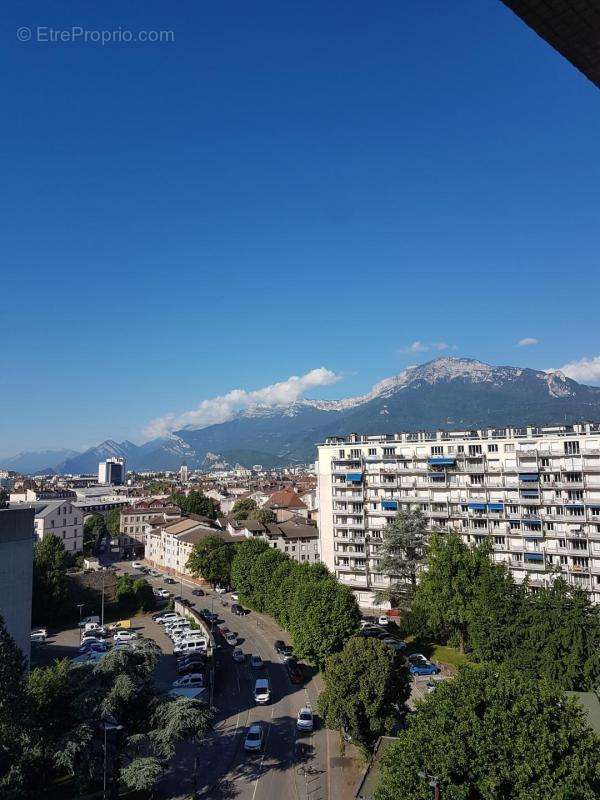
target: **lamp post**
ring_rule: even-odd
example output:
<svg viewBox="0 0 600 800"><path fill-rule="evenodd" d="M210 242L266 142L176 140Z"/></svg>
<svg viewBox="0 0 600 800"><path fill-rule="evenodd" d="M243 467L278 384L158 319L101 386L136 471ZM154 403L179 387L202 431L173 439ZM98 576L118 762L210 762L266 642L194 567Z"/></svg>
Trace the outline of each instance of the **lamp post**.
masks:
<svg viewBox="0 0 600 800"><path fill-rule="evenodd" d="M104 621L105 599L105 568L102 568L102 591L101 614L101 625L104 626Z"/></svg>
<svg viewBox="0 0 600 800"><path fill-rule="evenodd" d="M104 734L104 748L103 771L103 800L106 800L107 796L107 769L108 765L107 742L107 735L109 730L114 730L119 731L123 729L123 726L116 723L112 717L103 722Z"/></svg>
<svg viewBox="0 0 600 800"><path fill-rule="evenodd" d="M79 610L79 622L80 638L80 642L82 637L81 635L82 631L81 627L82 615L82 608L86 605L82 603L77 605L77 606Z"/></svg>
<svg viewBox="0 0 600 800"><path fill-rule="evenodd" d="M419 771L418 775L423 778L427 779L431 788L433 788L433 796L434 800L441 800L441 795L440 782L438 778L427 773L423 771Z"/></svg>

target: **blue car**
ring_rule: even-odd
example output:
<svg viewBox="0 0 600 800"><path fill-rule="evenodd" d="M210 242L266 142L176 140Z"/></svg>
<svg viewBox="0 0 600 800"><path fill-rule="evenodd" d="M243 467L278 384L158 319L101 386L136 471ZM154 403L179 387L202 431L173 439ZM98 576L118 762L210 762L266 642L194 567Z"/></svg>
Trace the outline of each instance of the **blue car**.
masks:
<svg viewBox="0 0 600 800"><path fill-rule="evenodd" d="M440 670L438 666L430 662L419 662L417 663L411 663L409 668L410 670L410 674L414 676L427 676L437 674Z"/></svg>

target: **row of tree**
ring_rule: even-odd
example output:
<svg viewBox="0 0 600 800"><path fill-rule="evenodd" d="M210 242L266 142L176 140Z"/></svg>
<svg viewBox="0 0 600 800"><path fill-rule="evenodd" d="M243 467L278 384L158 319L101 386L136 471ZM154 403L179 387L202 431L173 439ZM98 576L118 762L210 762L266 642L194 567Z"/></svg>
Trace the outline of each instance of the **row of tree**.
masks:
<svg viewBox="0 0 600 800"><path fill-rule="evenodd" d="M179 492L172 493L169 498L170 502L179 507L184 514L194 514L206 517L210 519L216 519L220 508L218 502L213 499L208 497L200 491L194 490L185 495Z"/></svg>
<svg viewBox="0 0 600 800"><path fill-rule="evenodd" d="M189 699L173 700L157 693L152 681L152 675L161 653L152 640L142 640L137 648L111 652L95 665L85 664L74 666L65 660L27 672L23 657L6 630L0 617L0 796L5 800L24 800L39 796L57 780L71 778L77 794L102 786L103 771L107 771L111 797L116 796L117 788L150 792L167 767L178 743L192 739L200 740L209 728L209 712L205 704Z"/></svg>
<svg viewBox="0 0 600 800"><path fill-rule="evenodd" d="M339 584L323 564L297 563L281 551L269 547L263 540L250 539L237 544L231 568L231 582L237 591L243 604L272 616L280 626L290 633L296 654L322 669L328 656L341 650L350 637L358 630L360 614L354 595L348 587Z"/></svg>

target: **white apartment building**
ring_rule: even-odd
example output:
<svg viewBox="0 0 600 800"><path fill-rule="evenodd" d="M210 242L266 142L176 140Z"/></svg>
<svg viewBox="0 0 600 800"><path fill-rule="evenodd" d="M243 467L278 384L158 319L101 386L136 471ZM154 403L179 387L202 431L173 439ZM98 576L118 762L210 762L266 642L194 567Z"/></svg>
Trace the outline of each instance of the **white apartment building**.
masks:
<svg viewBox="0 0 600 800"><path fill-rule="evenodd" d="M65 551L72 553L77 553L83 551L83 536L84 514L71 500L57 500L40 500L31 503L11 502L10 509L30 508L34 509L34 519L35 533L40 540L49 534L53 534L62 541Z"/></svg>
<svg viewBox="0 0 600 800"><path fill-rule="evenodd" d="M199 520L185 517L174 521L167 521L161 525L147 529L145 547L145 559L155 566L172 574L180 576L191 576L186 566L187 562L195 544L208 537L217 537L228 543L241 540L242 536L233 536L220 528Z"/></svg>
<svg viewBox="0 0 600 800"><path fill-rule="evenodd" d="M508 565L517 583L528 577L531 587L543 586L560 573L569 583L587 589L595 602L600 602L600 423L431 433L424 432L369 436L353 434L345 438L331 438L318 447L319 524L322 560L338 579L355 590L359 604L372 607L374 591L386 585L388 579L378 572L378 550L383 528L401 509L421 508L433 529L460 531L464 541L473 545L491 537L494 559Z"/></svg>

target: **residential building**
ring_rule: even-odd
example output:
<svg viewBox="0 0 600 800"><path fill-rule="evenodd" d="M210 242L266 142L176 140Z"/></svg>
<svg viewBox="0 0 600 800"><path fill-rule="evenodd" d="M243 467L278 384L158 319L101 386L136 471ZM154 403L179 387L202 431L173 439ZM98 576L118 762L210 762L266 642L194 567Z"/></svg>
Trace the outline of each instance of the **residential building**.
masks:
<svg viewBox="0 0 600 800"><path fill-rule="evenodd" d="M172 521L168 521L158 526L149 529L146 535L145 559L155 566L172 574L183 576L190 576L186 566L195 544L210 536L215 536L228 543L243 540L242 535L233 535L219 527L210 519L193 515Z"/></svg>
<svg viewBox="0 0 600 800"><path fill-rule="evenodd" d="M123 485L125 482L125 459L118 457L111 457L99 463L98 472L98 483L106 485Z"/></svg>
<svg viewBox="0 0 600 800"><path fill-rule="evenodd" d="M34 510L30 508L0 509L0 615L3 617L7 630L28 660L30 653L30 644L32 593L33 546L35 538L34 523Z"/></svg>
<svg viewBox="0 0 600 800"><path fill-rule="evenodd" d="M37 538L41 540L50 533L61 540L66 551L72 553L82 552L83 546L83 533L84 515L74 502L68 499L59 500L40 500L28 503L10 503L10 508L14 510L25 509L32 509L34 513L34 527Z"/></svg>
<svg viewBox="0 0 600 800"><path fill-rule="evenodd" d="M188 480L189 472L187 464L184 462L180 468L179 473L179 479L182 484L186 484Z"/></svg>
<svg viewBox="0 0 600 800"><path fill-rule="evenodd" d="M264 505L265 508L270 508L275 514L278 522L284 522L296 516L301 516L308 519L308 510L307 506L294 490L290 488L286 488L275 492L270 495Z"/></svg>
<svg viewBox="0 0 600 800"><path fill-rule="evenodd" d="M126 506L121 510L120 523L120 531L123 545L136 544L145 545L146 530L149 524L153 527L163 522L171 521L181 516L181 510L167 500L151 498L140 500L134 504Z"/></svg>
<svg viewBox="0 0 600 800"><path fill-rule="evenodd" d="M249 519L237 523L233 518L226 519L220 518L218 523L233 535L241 535L247 538L262 538L272 547L280 550L299 562L316 562L321 561L319 532L316 526L309 525L304 518L297 517L282 523L270 523L264 524L258 521Z"/></svg>
<svg viewBox="0 0 600 800"><path fill-rule="evenodd" d="M570 583L589 591L593 602L600 602L600 423L571 425L457 431L419 432L372 436L354 434L344 438L331 438L318 447L319 522L322 559L340 581L353 588L361 605L372 606L374 591L387 585L387 578L378 571L382 529L400 511L420 507L432 529L459 531L465 543L476 544L491 539L494 560L506 564L518 583L527 578L532 589L548 584L559 573Z"/></svg>

